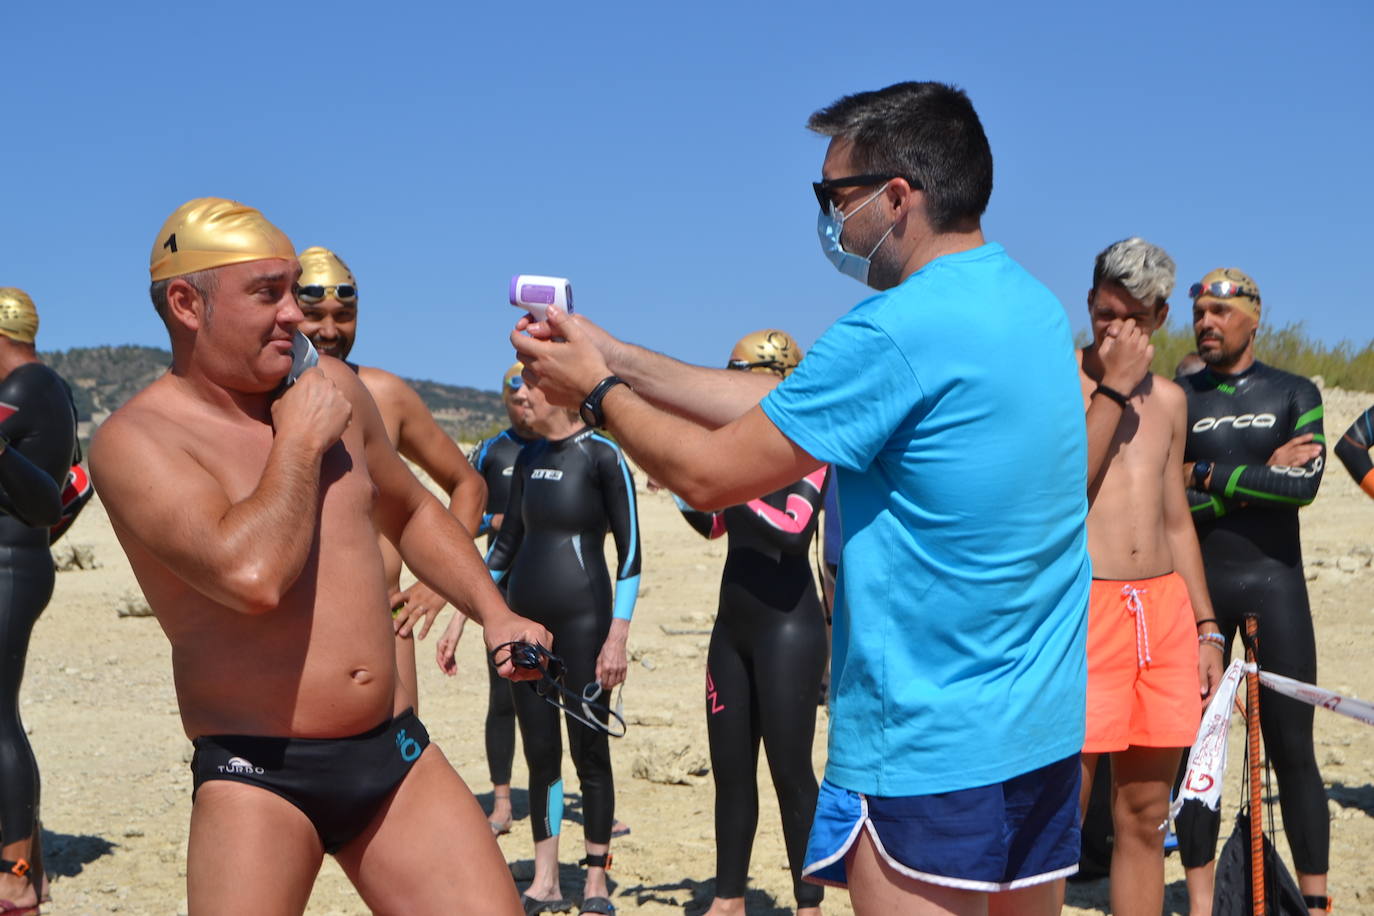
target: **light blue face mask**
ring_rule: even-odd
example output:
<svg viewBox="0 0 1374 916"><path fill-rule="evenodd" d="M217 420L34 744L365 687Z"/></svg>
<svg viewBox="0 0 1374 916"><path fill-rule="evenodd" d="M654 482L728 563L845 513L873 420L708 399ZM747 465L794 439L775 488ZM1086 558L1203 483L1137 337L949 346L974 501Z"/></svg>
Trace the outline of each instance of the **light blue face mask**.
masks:
<svg viewBox="0 0 1374 916"><path fill-rule="evenodd" d="M847 215L840 211L832 200L828 211L822 211L818 217L817 230L823 252L838 271L867 285L872 256L896 227L894 222L865 257L846 251L841 242L843 227L848 216L853 216L882 194L888 183L884 183L882 187Z"/></svg>

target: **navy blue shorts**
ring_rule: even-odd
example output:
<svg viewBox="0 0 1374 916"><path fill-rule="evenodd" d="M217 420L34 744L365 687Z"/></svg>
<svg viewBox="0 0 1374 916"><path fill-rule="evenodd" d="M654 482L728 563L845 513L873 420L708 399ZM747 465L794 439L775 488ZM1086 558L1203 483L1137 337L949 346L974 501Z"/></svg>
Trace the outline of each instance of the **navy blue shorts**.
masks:
<svg viewBox="0 0 1374 916"><path fill-rule="evenodd" d="M901 797L865 796L822 781L803 871L807 881L841 887L848 886L844 859L865 828L884 861L898 873L922 882L974 891L999 892L1055 880L1076 873L1080 852L1079 808L1080 762L1077 753L1057 762L996 784L951 792Z"/></svg>

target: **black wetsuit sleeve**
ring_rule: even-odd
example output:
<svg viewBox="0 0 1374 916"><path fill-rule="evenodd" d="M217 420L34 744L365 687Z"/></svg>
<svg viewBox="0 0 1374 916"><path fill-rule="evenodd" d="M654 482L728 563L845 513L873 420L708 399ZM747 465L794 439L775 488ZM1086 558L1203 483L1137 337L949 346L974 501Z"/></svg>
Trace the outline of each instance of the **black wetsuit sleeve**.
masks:
<svg viewBox="0 0 1374 916"><path fill-rule="evenodd" d="M1288 438L1311 433L1314 443L1323 446L1322 451L1310 461L1298 467L1269 466L1264 464L1235 464L1216 462L1211 473L1207 496L1222 497L1221 507L1226 507L1226 501L1261 507L1286 508L1309 505L1316 497L1326 458L1322 403L1319 390L1308 381L1292 390L1289 416L1293 418ZM1199 514L1194 511L1193 518L1198 520Z"/></svg>
<svg viewBox="0 0 1374 916"><path fill-rule="evenodd" d="M705 512L692 507L675 494L672 494L674 501L684 518L692 528L707 539L715 539L724 534L726 530L723 521L723 514L719 512Z"/></svg>
<svg viewBox="0 0 1374 916"><path fill-rule="evenodd" d="M749 525L755 535L789 553L803 552L807 549L816 531L827 478L828 466L824 466L784 489L747 503L748 512L733 516L742 524Z"/></svg>
<svg viewBox="0 0 1374 916"><path fill-rule="evenodd" d="M495 581L500 582L509 570L519 549L524 533L524 522L521 510L526 465L523 451L515 463L502 526L486 558L487 565Z"/></svg>
<svg viewBox="0 0 1374 916"><path fill-rule="evenodd" d="M70 396L59 378L45 367L35 365L16 368L0 384L0 407L6 414L0 422L0 433L9 443L0 454L0 508L27 527L48 529L62 520L61 491L68 475L76 448L75 424L70 405Z"/></svg>
<svg viewBox="0 0 1374 916"><path fill-rule="evenodd" d="M641 552L636 497L632 473L620 450L612 446L603 450L596 464L605 501L605 509L617 550L616 585L613 616L619 619L630 620L637 598L641 564Z"/></svg>
<svg viewBox="0 0 1374 916"><path fill-rule="evenodd" d="M1334 447L1335 453L1356 483L1362 485L1374 467L1369 451L1374 444L1374 406L1367 410L1353 423Z"/></svg>
<svg viewBox="0 0 1374 916"><path fill-rule="evenodd" d="M489 448L490 440L480 440L468 455L469 462L478 473L485 479L486 471L484 467ZM491 523L494 515L489 504L481 517L478 530L474 535L492 534L493 530Z"/></svg>
<svg viewBox="0 0 1374 916"><path fill-rule="evenodd" d="M31 528L51 528L61 520L61 492L58 484L43 470L31 462L13 446L8 446L0 456L0 509Z"/></svg>

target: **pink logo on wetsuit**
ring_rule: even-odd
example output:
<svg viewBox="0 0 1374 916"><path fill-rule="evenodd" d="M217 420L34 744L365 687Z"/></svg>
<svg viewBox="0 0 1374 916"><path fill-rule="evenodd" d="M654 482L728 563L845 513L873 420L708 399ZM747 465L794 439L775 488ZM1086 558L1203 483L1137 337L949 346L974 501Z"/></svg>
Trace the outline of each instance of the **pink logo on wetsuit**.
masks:
<svg viewBox="0 0 1374 916"><path fill-rule="evenodd" d="M715 687L708 669L706 676L707 697L709 705L709 713L715 714L725 709L725 706L719 702L717 689Z"/></svg>

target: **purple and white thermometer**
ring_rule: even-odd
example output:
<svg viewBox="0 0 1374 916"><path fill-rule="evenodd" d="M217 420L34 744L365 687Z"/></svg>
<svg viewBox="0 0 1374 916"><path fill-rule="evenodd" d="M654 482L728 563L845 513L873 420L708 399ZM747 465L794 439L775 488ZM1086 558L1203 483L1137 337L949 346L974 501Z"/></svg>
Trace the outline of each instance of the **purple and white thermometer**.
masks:
<svg viewBox="0 0 1374 916"><path fill-rule="evenodd" d="M546 318L548 305L555 305L566 313L573 313L573 295L570 281L565 278L534 275L517 275L511 278L509 289L509 300L511 305L528 312L537 321L543 322Z"/></svg>

